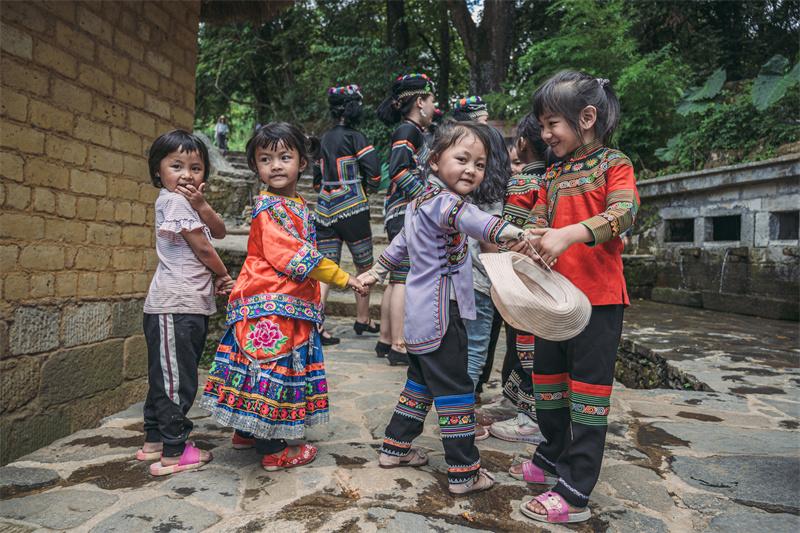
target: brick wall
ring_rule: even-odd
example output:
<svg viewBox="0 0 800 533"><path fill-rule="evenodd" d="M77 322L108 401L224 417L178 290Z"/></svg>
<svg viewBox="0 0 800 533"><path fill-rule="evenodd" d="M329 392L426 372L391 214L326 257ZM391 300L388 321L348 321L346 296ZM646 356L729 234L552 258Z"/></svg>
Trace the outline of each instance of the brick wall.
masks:
<svg viewBox="0 0 800 533"><path fill-rule="evenodd" d="M175 127L191 129L194 109L194 75L200 2L75 2L4 2L0 8L0 91L0 353L0 463L4 463L81 428L95 424L101 418L143 398L146 385L146 351L141 329L141 305L156 263L154 250L153 203L158 193L148 178L145 152L156 135Z"/></svg>

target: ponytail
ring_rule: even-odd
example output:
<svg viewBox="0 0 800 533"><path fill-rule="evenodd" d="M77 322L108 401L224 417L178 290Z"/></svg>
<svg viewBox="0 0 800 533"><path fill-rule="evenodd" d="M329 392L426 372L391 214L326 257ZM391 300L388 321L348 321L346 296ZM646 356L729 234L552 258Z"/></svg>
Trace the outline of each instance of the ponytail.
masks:
<svg viewBox="0 0 800 533"><path fill-rule="evenodd" d="M618 124L620 115L620 106L619 101L608 79L594 77L583 72L571 71L562 71L549 79L537 89L533 99L534 114L538 118L547 113L562 115L576 133L580 134L579 117L582 110L587 106L594 106L597 111L597 119L595 125L595 134L605 145L610 140Z"/></svg>
<svg viewBox="0 0 800 533"><path fill-rule="evenodd" d="M399 109L400 105L399 101L392 96L388 97L380 103L376 111L378 118L387 125L392 125L400 121L402 117Z"/></svg>

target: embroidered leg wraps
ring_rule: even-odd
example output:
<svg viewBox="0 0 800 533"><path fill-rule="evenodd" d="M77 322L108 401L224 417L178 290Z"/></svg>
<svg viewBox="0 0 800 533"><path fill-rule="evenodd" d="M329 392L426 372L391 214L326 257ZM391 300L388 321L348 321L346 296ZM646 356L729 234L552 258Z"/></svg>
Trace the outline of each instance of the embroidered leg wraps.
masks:
<svg viewBox="0 0 800 533"><path fill-rule="evenodd" d="M410 451L412 440L422 433L424 422L433 402L433 398L426 386L418 383L409 378L400 396L391 420L386 429L386 433L382 447L381 452L396 456L404 456Z"/></svg>
<svg viewBox="0 0 800 533"><path fill-rule="evenodd" d="M593 306L592 317L586 329L576 337L567 341L555 342L537 339L533 384L539 428L546 439L537 449L533 458L533 463L551 473L558 474L559 480L553 490L561 495L573 506L584 507L599 477L606 436L616 354L622 327L623 305Z"/></svg>

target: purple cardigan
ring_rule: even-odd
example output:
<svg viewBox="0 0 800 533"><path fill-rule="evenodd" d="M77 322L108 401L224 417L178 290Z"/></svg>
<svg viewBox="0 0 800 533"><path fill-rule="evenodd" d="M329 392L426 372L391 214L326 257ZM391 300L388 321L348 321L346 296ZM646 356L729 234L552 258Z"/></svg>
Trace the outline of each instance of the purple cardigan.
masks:
<svg viewBox="0 0 800 533"><path fill-rule="evenodd" d="M379 258L373 271L380 280L389 271L396 270L404 259L410 258L411 268L406 282L404 335L408 352L416 354L425 354L438 349L449 323L449 301L453 290L459 307L460 317L473 320L476 315L473 288L472 263L466 236L472 237L478 240L497 244L520 236L521 230L499 218L485 213L446 188L442 182L431 175L426 191L408 205L404 227Z"/></svg>

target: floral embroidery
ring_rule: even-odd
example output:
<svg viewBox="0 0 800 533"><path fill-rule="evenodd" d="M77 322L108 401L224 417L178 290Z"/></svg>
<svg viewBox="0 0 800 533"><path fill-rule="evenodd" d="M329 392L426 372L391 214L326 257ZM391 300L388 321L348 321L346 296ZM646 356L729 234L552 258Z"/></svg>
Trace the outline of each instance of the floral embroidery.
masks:
<svg viewBox="0 0 800 533"><path fill-rule="evenodd" d="M316 249L306 243L300 249L292 258L285 268L291 277L299 281L303 281L322 259L322 254Z"/></svg>
<svg viewBox="0 0 800 533"><path fill-rule="evenodd" d="M249 325L249 331L246 338L245 348L248 352L253 353L260 350L269 355L276 354L288 339L281 331L279 326L274 322L265 318L261 318L255 325Z"/></svg>
<svg viewBox="0 0 800 533"><path fill-rule="evenodd" d="M268 293L241 298L229 303L227 307L226 325L231 325L241 320L249 318L251 319L269 315L275 315L321 323L323 319L322 307L314 303L291 295L275 293Z"/></svg>

